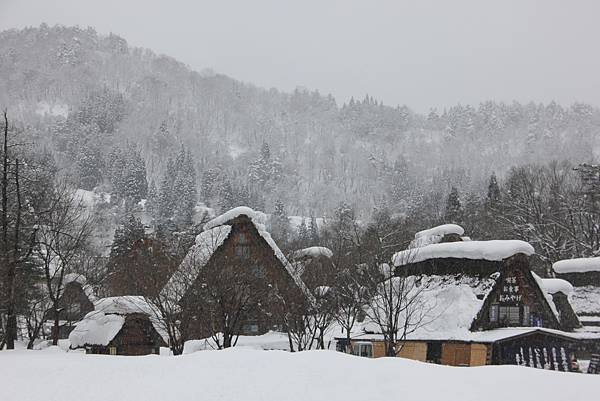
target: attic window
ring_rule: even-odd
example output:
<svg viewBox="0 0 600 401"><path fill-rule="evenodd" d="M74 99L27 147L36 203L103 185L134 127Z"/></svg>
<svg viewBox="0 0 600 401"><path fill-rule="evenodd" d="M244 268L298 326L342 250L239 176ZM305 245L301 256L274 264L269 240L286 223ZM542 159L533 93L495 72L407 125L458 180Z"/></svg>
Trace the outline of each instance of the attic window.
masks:
<svg viewBox="0 0 600 401"><path fill-rule="evenodd" d="M250 250L249 241L248 237L246 233L239 233L238 236L237 241L237 245L235 251L236 255L242 259L246 259L250 257Z"/></svg>

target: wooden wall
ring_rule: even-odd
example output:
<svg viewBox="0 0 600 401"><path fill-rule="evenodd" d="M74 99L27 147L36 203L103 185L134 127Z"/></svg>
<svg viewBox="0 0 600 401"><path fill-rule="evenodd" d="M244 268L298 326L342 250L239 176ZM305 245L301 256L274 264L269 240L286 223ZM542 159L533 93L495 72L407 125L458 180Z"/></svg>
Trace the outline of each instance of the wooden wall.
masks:
<svg viewBox="0 0 600 401"><path fill-rule="evenodd" d="M490 363L489 356L489 350L487 344L451 342L447 342L442 345L442 353L441 364L455 366L483 366Z"/></svg>
<svg viewBox="0 0 600 401"><path fill-rule="evenodd" d="M386 355L385 343L383 341L379 341L377 342L373 342L373 356L374 358L385 357Z"/></svg>
<svg viewBox="0 0 600 401"><path fill-rule="evenodd" d="M425 342L407 341L402 344L402 347L398 355L399 357L421 361L426 361L427 351L427 343Z"/></svg>
<svg viewBox="0 0 600 401"><path fill-rule="evenodd" d="M469 366L482 366L486 365L490 363L490 347L484 344L477 344L473 343L475 344L471 344L471 349L470 362Z"/></svg>
<svg viewBox="0 0 600 401"><path fill-rule="evenodd" d="M491 363L491 347L485 344L475 343L447 342L442 344L442 349L441 364L453 366L483 366ZM406 341L401 344L401 348L397 356L404 358L425 362L427 361L427 350L428 346L427 342L421 341ZM380 340L372 340L373 352L373 358L386 357L385 348L385 343ZM358 344L353 341L353 345Z"/></svg>

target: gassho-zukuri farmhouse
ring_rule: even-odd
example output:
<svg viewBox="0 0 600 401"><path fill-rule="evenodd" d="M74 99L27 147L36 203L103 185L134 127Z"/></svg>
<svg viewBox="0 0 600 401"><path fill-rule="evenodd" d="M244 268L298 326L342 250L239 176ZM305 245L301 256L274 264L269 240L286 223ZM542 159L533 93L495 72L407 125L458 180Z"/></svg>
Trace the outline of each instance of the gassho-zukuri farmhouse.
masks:
<svg viewBox="0 0 600 401"><path fill-rule="evenodd" d="M475 241L465 236L462 226L446 224L417 233L408 248L395 254L387 265L389 276L384 280L401 280L418 293L423 323L405 333L395 346L397 356L432 363L456 366L474 366L509 364L564 371L570 371L573 360L586 359L600 352L600 258L576 259L556 262L553 266L554 278L542 278L532 271L530 261L535 252L531 244L518 240ZM254 293L247 302L262 306L244 316L241 335L258 336L270 332L286 332L284 317L286 311L313 305L318 292L335 288L335 268L333 251L317 246L295 251L286 257L267 231L264 214L245 207L237 207L207 222L183 261L164 285L160 296L177 306L181 327L189 339L204 339L216 330L208 326L203 314L211 311L211 305L203 301L203 292L211 289L205 272L219 267L233 280L247 280ZM71 348L83 348L89 353L132 355L156 353L170 342L153 306L138 293L83 302L94 307L68 330ZM379 327L362 314L350 334L333 325L327 342L338 351L374 358L386 356L384 336ZM73 298L78 302L86 293L80 289ZM376 308L377 302L367 302L363 308Z"/></svg>

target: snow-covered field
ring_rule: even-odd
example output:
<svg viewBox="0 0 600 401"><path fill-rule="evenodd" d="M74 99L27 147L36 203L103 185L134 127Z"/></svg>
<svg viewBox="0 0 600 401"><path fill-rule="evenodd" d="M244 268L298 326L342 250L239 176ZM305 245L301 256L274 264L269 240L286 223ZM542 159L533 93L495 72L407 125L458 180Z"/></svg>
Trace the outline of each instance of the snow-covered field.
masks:
<svg viewBox="0 0 600 401"><path fill-rule="evenodd" d="M515 400L597 400L600 377L590 375L563 373L511 366L490 366L478 368L457 368L434 365L396 358L369 359L351 356L333 351L314 351L295 353L238 348L222 351L204 351L178 357L161 356L129 357L89 355L73 352L66 353L55 346L41 351L4 351L0 353L0 399L13 401L30 400L62 401L109 400L113 401L192 400L287 400L310 401L355 400L368 401L401 399L405 401L418 400L430 401L445 400L475 401L496 400L500 401Z"/></svg>

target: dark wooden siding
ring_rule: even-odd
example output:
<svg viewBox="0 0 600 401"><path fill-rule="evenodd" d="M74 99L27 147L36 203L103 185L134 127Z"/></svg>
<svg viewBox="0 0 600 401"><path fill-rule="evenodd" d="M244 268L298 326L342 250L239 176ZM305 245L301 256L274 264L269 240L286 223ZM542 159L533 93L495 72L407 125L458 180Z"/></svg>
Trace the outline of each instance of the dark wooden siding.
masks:
<svg viewBox="0 0 600 401"><path fill-rule="evenodd" d="M269 286L279 294L283 294L288 304L300 304L305 301L304 295L263 237L259 233L249 218L245 216L240 216L227 223L232 226L231 233L221 246L215 251L204 269L208 271L215 271L230 269L226 274L242 274L250 280L256 280L257 287ZM210 306L202 296L201 279L197 279L181 300L181 305L184 312L182 318L182 329L186 338L203 338L222 330L204 317L211 313ZM266 292L258 292L262 294L251 301L252 305L256 306L260 304L260 308L250 306L247 313L244 317L242 326L246 329L241 334L261 334L273 329L278 329L282 328L282 323L278 318L282 305L278 301L266 296Z"/></svg>
<svg viewBox="0 0 600 401"><path fill-rule="evenodd" d="M519 326L531 326L532 319L540 323L542 327L557 329L563 329L557 319L531 273L527 256L518 254L505 260L499 277L494 287L488 296L471 327L471 331L492 329L502 327ZM519 323L510 323L499 319L495 322L490 320L490 309L492 305L507 306L513 306L519 308L521 318ZM526 307L529 311L530 318L523 322L523 316Z"/></svg>
<svg viewBox="0 0 600 401"><path fill-rule="evenodd" d="M107 346L95 345L87 347L88 353L99 354L110 354L111 347L115 347L116 355L126 355L130 356L156 354L159 352L159 348L167 345L158 333L147 316L143 314L126 314L124 325L121 330Z"/></svg>

